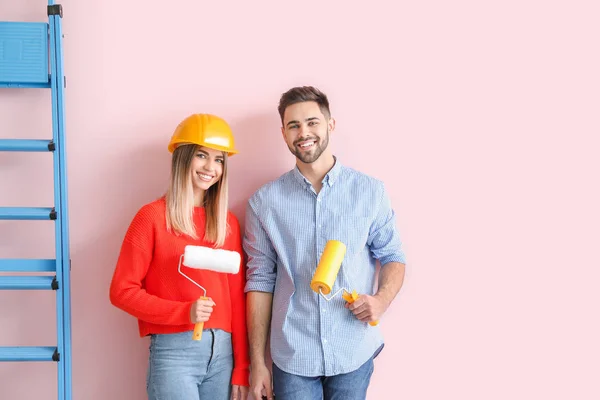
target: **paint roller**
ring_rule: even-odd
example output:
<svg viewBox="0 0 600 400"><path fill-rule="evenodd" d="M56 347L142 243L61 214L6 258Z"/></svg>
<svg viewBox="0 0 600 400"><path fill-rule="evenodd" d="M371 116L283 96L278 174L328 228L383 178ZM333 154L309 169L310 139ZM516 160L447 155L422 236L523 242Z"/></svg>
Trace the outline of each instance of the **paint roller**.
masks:
<svg viewBox="0 0 600 400"><path fill-rule="evenodd" d="M354 289L352 292L342 288L328 298L324 295L330 294L333 287L346 252L346 247L343 242L335 240L329 240L326 245L310 284L311 289L318 294L320 294L328 301L334 298L341 291L343 291L342 297L350 304L360 297ZM379 321L372 321L368 323L372 326L376 326Z"/></svg>
<svg viewBox="0 0 600 400"><path fill-rule="evenodd" d="M185 277L198 287L203 290L204 295L199 298L203 300L208 300L206 289L184 273L181 269L182 264L187 267L194 269L208 270L216 272L236 274L238 273L241 261L241 256L238 252L222 249L216 249L202 246L186 245L183 253L180 257L178 269L179 273ZM197 322L195 325L192 338L195 340L201 340L203 330L204 322Z"/></svg>

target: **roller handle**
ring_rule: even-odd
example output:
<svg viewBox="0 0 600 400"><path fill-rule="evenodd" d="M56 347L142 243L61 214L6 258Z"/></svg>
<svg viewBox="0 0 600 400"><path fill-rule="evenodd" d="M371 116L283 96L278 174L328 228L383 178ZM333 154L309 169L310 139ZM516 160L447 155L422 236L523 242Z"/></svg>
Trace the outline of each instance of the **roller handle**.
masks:
<svg viewBox="0 0 600 400"><path fill-rule="evenodd" d="M345 289L342 295L342 296L347 302L351 304L360 297L353 289L353 293L348 293ZM371 326L376 326L380 323L377 319L376 321L370 321L369 324Z"/></svg>
<svg viewBox="0 0 600 400"><path fill-rule="evenodd" d="M195 341L201 340L203 331L204 322L197 322L195 325L193 333L193 340L197 340ZM207 300L210 298L202 296L200 299L203 300Z"/></svg>

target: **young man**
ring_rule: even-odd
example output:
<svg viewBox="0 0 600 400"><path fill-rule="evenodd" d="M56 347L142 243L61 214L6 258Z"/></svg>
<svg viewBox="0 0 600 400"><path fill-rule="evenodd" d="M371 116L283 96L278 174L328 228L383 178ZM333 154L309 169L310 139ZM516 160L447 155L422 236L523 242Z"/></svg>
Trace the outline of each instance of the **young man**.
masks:
<svg viewBox="0 0 600 400"><path fill-rule="evenodd" d="M248 201L244 247L247 254L247 310L251 360L251 389L255 399L273 398L273 391L277 400L318 399L333 400L337 399L354 400L365 399L373 368L373 360L384 345L379 326L371 326L368 322L379 320L403 285L405 259L389 198L382 182L343 165L332 153L328 145L335 126L326 95L312 87L295 87L283 94L279 104L283 137L290 151L296 158L296 167L275 180L262 186ZM339 295L328 301L311 289L310 282L328 240L338 240L346 244L346 253L331 294L342 288L357 291L361 296L350 305ZM270 333L273 380L264 359L269 329ZM377 290L373 295L377 260L381 266Z"/></svg>

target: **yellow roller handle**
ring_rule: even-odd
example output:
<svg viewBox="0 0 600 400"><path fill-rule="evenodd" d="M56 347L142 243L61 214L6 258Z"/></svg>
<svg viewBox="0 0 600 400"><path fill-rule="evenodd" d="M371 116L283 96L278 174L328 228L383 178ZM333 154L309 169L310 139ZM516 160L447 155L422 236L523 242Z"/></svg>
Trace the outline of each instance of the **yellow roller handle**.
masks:
<svg viewBox="0 0 600 400"><path fill-rule="evenodd" d="M345 290L344 289L342 296L349 304L351 304L360 297L354 289L351 294ZM379 322L378 320L376 321L371 321L370 320L369 325L373 326L377 326Z"/></svg>
<svg viewBox="0 0 600 400"><path fill-rule="evenodd" d="M204 322L197 322L195 325L193 333L193 340L201 340L203 331ZM202 296L200 299L203 300L207 300L210 298Z"/></svg>

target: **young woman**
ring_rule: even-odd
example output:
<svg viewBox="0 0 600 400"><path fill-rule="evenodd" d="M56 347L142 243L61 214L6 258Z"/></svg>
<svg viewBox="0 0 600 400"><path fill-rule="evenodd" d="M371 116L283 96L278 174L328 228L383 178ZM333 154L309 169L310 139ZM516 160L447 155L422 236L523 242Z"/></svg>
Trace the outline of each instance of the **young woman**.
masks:
<svg viewBox="0 0 600 400"><path fill-rule="evenodd" d="M205 114L194 114L182 121L174 132L168 147L172 155L170 184L165 196L143 206L134 217L124 238L110 288L110 299L112 304L137 318L140 336L150 336L150 351L147 381L148 400L182 399L191 400L246 400L248 388L249 362L245 315L244 275L246 270L242 264L237 275L184 267L185 274L206 288L208 300L199 300L205 293L177 271L186 244L237 251L243 260L240 227L237 219L228 209L227 158L236 153L233 136L229 126L221 117ZM201 340L192 340L192 332L197 322L205 322Z"/></svg>

